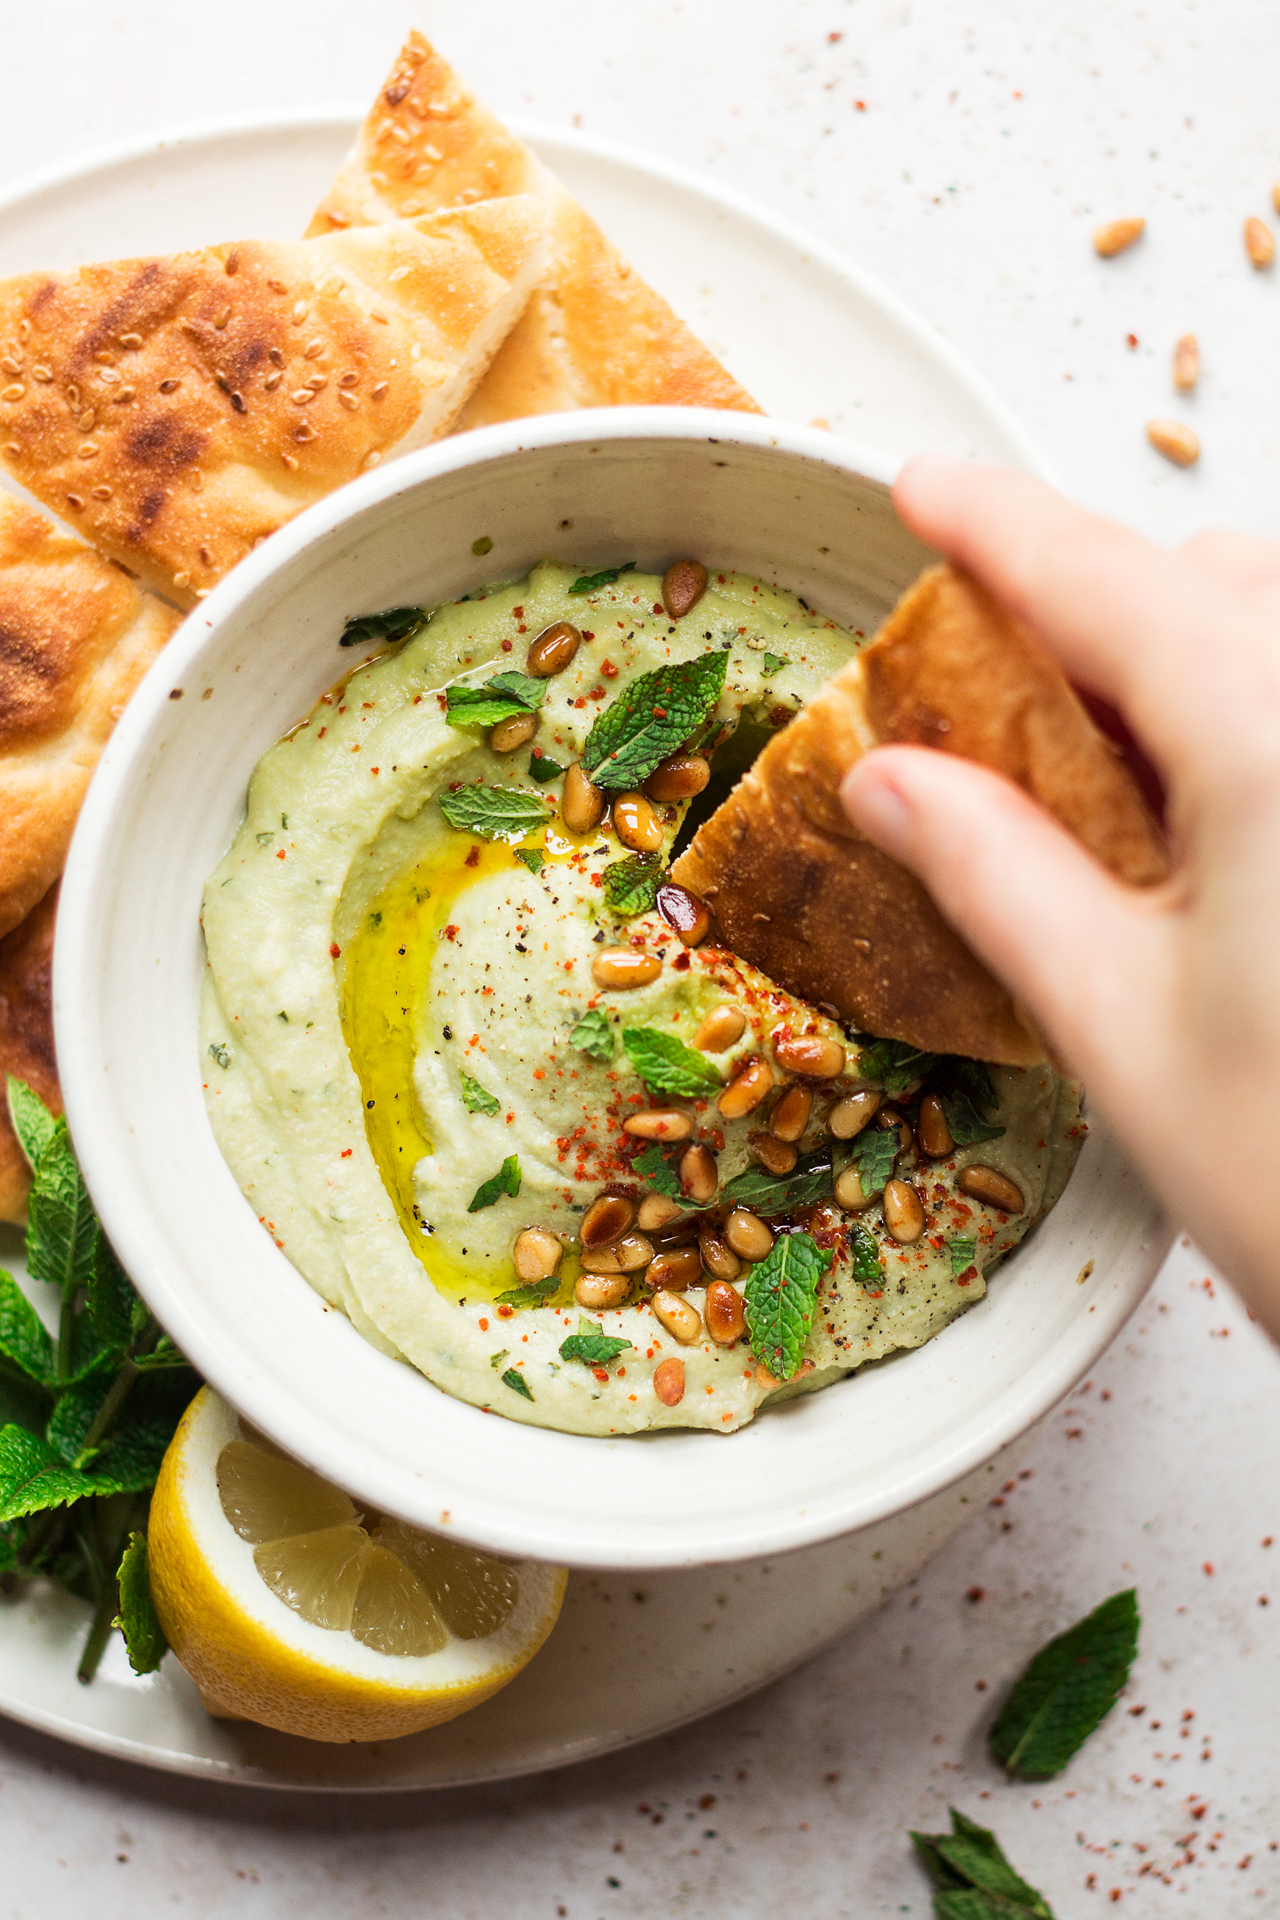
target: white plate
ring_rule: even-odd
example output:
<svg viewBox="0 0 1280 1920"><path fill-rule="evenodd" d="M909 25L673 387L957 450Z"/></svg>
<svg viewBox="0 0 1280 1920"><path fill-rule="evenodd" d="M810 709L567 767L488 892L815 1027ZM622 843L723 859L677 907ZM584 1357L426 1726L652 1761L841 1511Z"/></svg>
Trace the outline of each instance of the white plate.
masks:
<svg viewBox="0 0 1280 1920"><path fill-rule="evenodd" d="M370 1790L457 1784L530 1772L601 1753L695 1718L768 1682L849 1628L920 1567L961 1526L991 1475L1008 1472L1006 1459L912 1510L851 1536L771 1562L643 1575L574 1573L559 1629L526 1673L493 1702L447 1727L381 1747L325 1748L255 1728L210 1721L174 1662L146 1681L131 1676L116 1641L94 1686L80 1689L73 1673L88 1610L62 1593L34 1594L6 1606L0 1644L0 1711L80 1744L159 1767L258 1784ZM618 243L774 416L830 426L897 455L920 446L1035 465L1035 455L1007 413L955 356L891 297L803 234L679 173L578 136L524 126L525 134ZM48 175L0 197L0 273L71 267L89 259L194 246L249 233L290 237L300 232L350 139L355 116L335 114L189 134Z"/></svg>

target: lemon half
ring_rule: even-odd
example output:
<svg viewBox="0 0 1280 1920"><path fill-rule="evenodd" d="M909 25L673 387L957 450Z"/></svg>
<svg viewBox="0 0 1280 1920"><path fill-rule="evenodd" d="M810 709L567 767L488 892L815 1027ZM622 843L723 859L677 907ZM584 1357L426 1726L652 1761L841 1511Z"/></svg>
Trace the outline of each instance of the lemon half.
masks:
<svg viewBox="0 0 1280 1920"><path fill-rule="evenodd" d="M344 1493L283 1455L205 1387L189 1407L163 1461L151 1507L148 1537L153 1602L168 1640L213 1715L250 1720L329 1743L395 1738L448 1720L482 1703L516 1676L542 1645L560 1614L566 1571L530 1561L506 1562L372 1513L362 1514Z"/></svg>

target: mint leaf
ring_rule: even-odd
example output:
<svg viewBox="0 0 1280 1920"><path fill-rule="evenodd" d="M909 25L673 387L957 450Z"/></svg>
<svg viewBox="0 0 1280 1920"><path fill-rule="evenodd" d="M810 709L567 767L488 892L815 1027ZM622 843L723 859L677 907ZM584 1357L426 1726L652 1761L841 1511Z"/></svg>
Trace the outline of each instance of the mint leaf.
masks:
<svg viewBox="0 0 1280 1920"><path fill-rule="evenodd" d="M631 1347L632 1343L624 1338L605 1335L601 1326L580 1315L577 1332L567 1337L559 1349L560 1357L566 1361L577 1360L591 1367L607 1367L623 1351Z"/></svg>
<svg viewBox="0 0 1280 1920"><path fill-rule="evenodd" d="M976 1238L958 1238L948 1242L953 1277L959 1277L975 1264Z"/></svg>
<svg viewBox="0 0 1280 1920"><path fill-rule="evenodd" d="M613 1030L603 1009L595 1008L584 1013L569 1034L569 1044L586 1053L594 1060L603 1063L612 1059L614 1051Z"/></svg>
<svg viewBox="0 0 1280 1920"><path fill-rule="evenodd" d="M55 1285L67 1295L89 1283L99 1230L63 1120L58 1120L34 1170L28 1205L28 1269L32 1278Z"/></svg>
<svg viewBox="0 0 1280 1920"><path fill-rule="evenodd" d="M863 1222L853 1222L849 1234L849 1243L853 1275L865 1287L871 1289L883 1287L884 1273L878 1244L873 1233Z"/></svg>
<svg viewBox="0 0 1280 1920"><path fill-rule="evenodd" d="M1140 1619L1135 1588L1113 1595L1071 1629L1051 1640L1030 1662L998 1714L989 1736L992 1753L1011 1775L1041 1780L1058 1774L1113 1707L1136 1655Z"/></svg>
<svg viewBox="0 0 1280 1920"><path fill-rule="evenodd" d="M614 913L622 917L633 917L653 910L656 904L657 892L664 876L662 861L656 854L638 854L605 867L602 876L605 902Z"/></svg>
<svg viewBox="0 0 1280 1920"><path fill-rule="evenodd" d="M1002 1137L1006 1130L1003 1126L993 1126L984 1121L972 1099L963 1091L942 1093L942 1103L948 1126L957 1147L965 1147Z"/></svg>
<svg viewBox="0 0 1280 1920"><path fill-rule="evenodd" d="M38 1095L25 1083L10 1075L7 1079L8 1106L13 1129L29 1165L33 1171L53 1136L57 1121Z"/></svg>
<svg viewBox="0 0 1280 1920"><path fill-rule="evenodd" d="M582 764L597 786L612 789L637 787L700 726L722 695L729 655L719 649L683 663L665 665L638 677L606 706L595 721L583 749Z"/></svg>
<svg viewBox="0 0 1280 1920"><path fill-rule="evenodd" d="M566 771L565 767L545 754L535 753L531 755L528 769L529 777L539 784L545 785Z"/></svg>
<svg viewBox="0 0 1280 1920"><path fill-rule="evenodd" d="M518 1156L512 1154L504 1160L499 1171L477 1189L468 1207L468 1213L474 1213L494 1205L502 1195L518 1196L521 1185L521 1176Z"/></svg>
<svg viewBox="0 0 1280 1920"><path fill-rule="evenodd" d="M123 1633L132 1670L140 1675L156 1671L168 1649L168 1643L156 1614L151 1594L147 1540L144 1533L136 1531L130 1534L117 1574L119 1611L111 1624Z"/></svg>
<svg viewBox="0 0 1280 1920"><path fill-rule="evenodd" d="M765 678L770 678L792 662L785 656L779 656L770 652L765 652L762 671Z"/></svg>
<svg viewBox="0 0 1280 1920"><path fill-rule="evenodd" d="M532 1403L534 1399L532 1391L524 1377L515 1367L505 1370L501 1377L503 1384Z"/></svg>
<svg viewBox="0 0 1280 1920"><path fill-rule="evenodd" d="M872 1036L857 1035L860 1050L855 1069L861 1078L883 1087L886 1093L893 1095L901 1094L917 1084L934 1065L938 1056L920 1050L905 1042L889 1039L877 1039Z"/></svg>
<svg viewBox="0 0 1280 1920"><path fill-rule="evenodd" d="M80 1458L84 1441L113 1384L111 1377L98 1374L74 1384L60 1394L46 1429L46 1439L64 1464L80 1467L86 1463Z"/></svg>
<svg viewBox="0 0 1280 1920"><path fill-rule="evenodd" d="M895 1159L900 1147L899 1131L897 1127L882 1129L872 1124L857 1135L851 1144L852 1163L856 1166L864 1193L870 1196L882 1191L888 1179L892 1176Z"/></svg>
<svg viewBox="0 0 1280 1920"><path fill-rule="evenodd" d="M570 595L585 595L599 590L614 583L621 575L633 571L636 565L635 560L610 568L605 568L593 574L580 576L567 590Z"/></svg>
<svg viewBox="0 0 1280 1920"><path fill-rule="evenodd" d="M554 1274L543 1279L526 1284L498 1295L495 1304L517 1307L530 1307L542 1305L558 1291L560 1284L558 1276Z"/></svg>
<svg viewBox="0 0 1280 1920"><path fill-rule="evenodd" d="M932 1835L910 1832L919 1859L935 1889L934 1911L940 1920L1017 1920L1055 1920L1052 1911L1042 1895L1028 1884L1011 1866L993 1834L951 1807L952 1833Z"/></svg>
<svg viewBox="0 0 1280 1920"><path fill-rule="evenodd" d="M490 1366L495 1370L509 1357L509 1349L503 1349L491 1355L489 1359Z"/></svg>
<svg viewBox="0 0 1280 1920"><path fill-rule="evenodd" d="M12 1423L0 1430L0 1525L36 1512L61 1507L101 1490L94 1480L67 1465L48 1442Z"/></svg>
<svg viewBox="0 0 1280 1920"><path fill-rule="evenodd" d="M676 1037L652 1026L625 1028L622 1035L624 1047L634 1069L651 1091L691 1099L721 1086L719 1071L702 1053L688 1046Z"/></svg>
<svg viewBox="0 0 1280 1920"><path fill-rule="evenodd" d="M517 848L515 852L515 858L524 865L535 875L540 873L545 862L546 856L541 850Z"/></svg>
<svg viewBox="0 0 1280 1920"><path fill-rule="evenodd" d="M967 1095L979 1109L988 1110L998 1107L998 1098L988 1065L984 1062L961 1056L944 1056L934 1078L945 1081Z"/></svg>
<svg viewBox="0 0 1280 1920"><path fill-rule="evenodd" d="M148 1416L111 1435L92 1456L92 1475L97 1491L142 1492L154 1486L165 1454L172 1440L181 1416L181 1409L175 1409L169 1414Z"/></svg>
<svg viewBox="0 0 1280 1920"><path fill-rule="evenodd" d="M346 621L339 643L344 648L356 646L378 638L391 643L409 638L429 617L424 609L413 607L398 607L378 613L350 618Z"/></svg>
<svg viewBox="0 0 1280 1920"><path fill-rule="evenodd" d="M57 1375L52 1341L39 1318L17 1284L8 1273L0 1270L0 1356L23 1374L45 1386L51 1385Z"/></svg>
<svg viewBox="0 0 1280 1920"><path fill-rule="evenodd" d="M104 1346L123 1351L146 1318L146 1311L103 1233L99 1231L94 1249L87 1287L87 1307L94 1329Z"/></svg>
<svg viewBox="0 0 1280 1920"><path fill-rule="evenodd" d="M456 685L446 688L446 723L455 727L490 727L518 714L536 711L542 704L547 694L547 682L512 670L492 678L479 687Z"/></svg>
<svg viewBox="0 0 1280 1920"><path fill-rule="evenodd" d="M653 1142L634 1158L631 1164L633 1172L638 1174L647 1181L659 1192L671 1198L681 1198L682 1188L676 1169L658 1144Z"/></svg>
<svg viewBox="0 0 1280 1920"><path fill-rule="evenodd" d="M190 1365L183 1353L168 1337L162 1335L153 1349L148 1353L137 1355L132 1362L141 1372L160 1372L186 1368Z"/></svg>
<svg viewBox="0 0 1280 1920"><path fill-rule="evenodd" d="M799 1368L811 1326L819 1281L833 1261L833 1253L820 1249L809 1233L780 1234L766 1258L751 1268L744 1292L746 1322L754 1353L778 1380L789 1381Z"/></svg>
<svg viewBox="0 0 1280 1920"><path fill-rule="evenodd" d="M813 1204L831 1195L833 1183L832 1157L829 1148L821 1148L799 1159L789 1175L774 1175L758 1164L753 1164L729 1182L723 1190L722 1199L726 1205L742 1205L767 1217L783 1214L801 1206Z"/></svg>
<svg viewBox="0 0 1280 1920"><path fill-rule="evenodd" d="M439 795L440 809L450 825L460 831L474 833L485 839L520 838L545 822L548 816L545 805L538 796L513 788L469 786Z"/></svg>
<svg viewBox="0 0 1280 1920"><path fill-rule="evenodd" d="M469 1112L491 1115L501 1111L501 1102L481 1086L479 1082L466 1072L460 1070L459 1074L463 1103Z"/></svg>

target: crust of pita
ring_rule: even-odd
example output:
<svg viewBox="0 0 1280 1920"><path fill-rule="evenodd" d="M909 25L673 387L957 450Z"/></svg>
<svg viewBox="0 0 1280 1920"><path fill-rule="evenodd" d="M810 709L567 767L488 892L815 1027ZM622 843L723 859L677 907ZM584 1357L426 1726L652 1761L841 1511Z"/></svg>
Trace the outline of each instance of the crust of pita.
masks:
<svg viewBox="0 0 1280 1920"><path fill-rule="evenodd" d="M6 494L0 494L0 936L10 933L48 891L61 871L87 784L122 708L182 617L75 538L56 528L45 516Z"/></svg>
<svg viewBox="0 0 1280 1920"><path fill-rule="evenodd" d="M557 185L547 273L458 420L457 431L549 411L629 404L697 405L759 413L757 405L655 291L632 270L585 212ZM411 34L310 231L329 231L514 192L532 192L547 175L536 158L467 90L439 54L416 32Z"/></svg>
<svg viewBox="0 0 1280 1920"><path fill-rule="evenodd" d="M974 581L948 567L931 569L902 600L881 633L769 745L673 868L673 877L709 902L722 942L783 985L863 1030L908 1041L918 1047L1016 1065L1035 1065L1047 1052L1033 1024L950 927L916 879L858 835L840 805L839 786L850 766L874 745L906 741L966 755L1021 785L1081 839L1093 854L1129 885L1153 885L1168 875L1168 852L1130 776L1085 712L1048 653L1000 612Z"/></svg>
<svg viewBox="0 0 1280 1920"><path fill-rule="evenodd" d="M188 608L252 548L300 510L376 463L447 432L545 268L549 206L544 196L515 195L478 205L299 242L247 242L167 257L102 263L65 275L30 274L0 283L0 339L20 373L0 389L0 458L20 483L157 592Z"/></svg>
<svg viewBox="0 0 1280 1920"><path fill-rule="evenodd" d="M51 1002L52 951L57 895L56 885L17 928L0 940L0 1086L5 1085L10 1074L29 1084L56 1115L62 1113L62 1100L55 1067ZM0 1101L0 1220L20 1225L25 1219L30 1173L9 1120L7 1101Z"/></svg>

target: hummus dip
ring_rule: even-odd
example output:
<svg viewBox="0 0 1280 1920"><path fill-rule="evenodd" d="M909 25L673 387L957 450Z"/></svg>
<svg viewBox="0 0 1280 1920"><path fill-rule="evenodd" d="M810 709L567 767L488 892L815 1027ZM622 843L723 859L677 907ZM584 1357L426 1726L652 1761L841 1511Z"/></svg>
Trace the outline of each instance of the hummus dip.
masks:
<svg viewBox="0 0 1280 1920"><path fill-rule="evenodd" d="M1049 1068L991 1068L849 1033L713 943L705 905L662 878L690 808L710 810L760 747L862 643L785 591L683 562L684 586L625 568L592 575L548 561L523 579L385 626L410 635L353 672L257 765L236 841L206 887L201 1055L209 1110L219 1144L264 1227L311 1284L372 1342L463 1400L532 1424L602 1436L676 1425L733 1431L765 1401L822 1386L893 1350L918 1346L982 1297L988 1273L1061 1193L1083 1135L1075 1089Z"/></svg>

